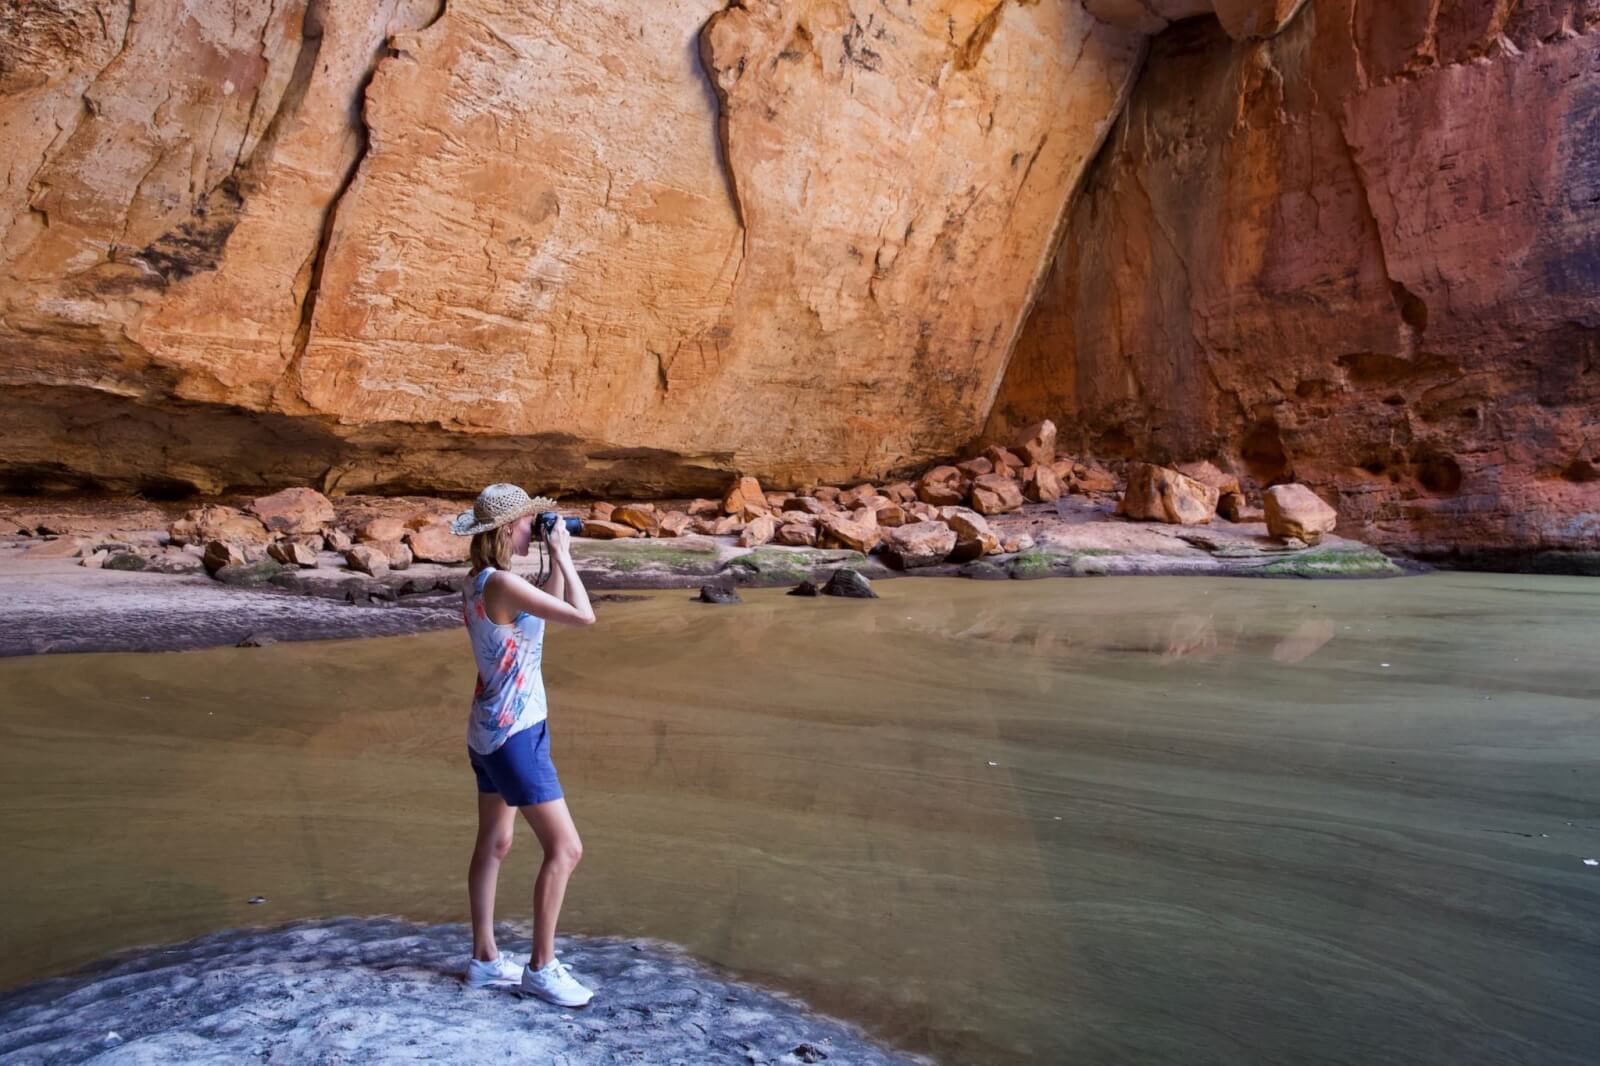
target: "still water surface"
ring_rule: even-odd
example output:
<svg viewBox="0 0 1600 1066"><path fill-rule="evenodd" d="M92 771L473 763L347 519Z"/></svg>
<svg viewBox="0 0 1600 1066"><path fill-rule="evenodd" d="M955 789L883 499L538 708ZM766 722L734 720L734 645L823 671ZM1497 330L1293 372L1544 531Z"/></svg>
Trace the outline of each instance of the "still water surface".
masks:
<svg viewBox="0 0 1600 1066"><path fill-rule="evenodd" d="M672 939L744 976L793 991L897 1045L951 1062L1594 1063L1600 1055L1600 865L1600 751L1600 580L1436 573L1383 581L1114 578L997 584L927 578L879 583L880 601L807 600L754 590L735 608L692 604L681 590L601 606L599 626L551 631L545 652L555 756L587 849L564 912L563 930ZM475 800L462 740L473 669L462 632L149 655L99 654L0 660L0 976L6 986L73 967L109 950L238 925L354 912L461 921ZM501 917L525 919L538 846L524 825L501 885Z"/></svg>

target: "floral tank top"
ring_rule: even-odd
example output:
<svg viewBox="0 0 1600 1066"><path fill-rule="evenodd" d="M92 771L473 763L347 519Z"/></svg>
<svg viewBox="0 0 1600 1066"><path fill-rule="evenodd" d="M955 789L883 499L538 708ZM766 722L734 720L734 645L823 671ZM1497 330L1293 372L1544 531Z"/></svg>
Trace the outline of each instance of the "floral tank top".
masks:
<svg viewBox="0 0 1600 1066"><path fill-rule="evenodd" d="M544 621L522 610L511 623L497 624L485 613L484 590L494 567L487 567L471 578L463 590L463 617L479 672L472 701L467 734L468 747L482 756L497 750L509 736L542 722L548 714L541 670Z"/></svg>

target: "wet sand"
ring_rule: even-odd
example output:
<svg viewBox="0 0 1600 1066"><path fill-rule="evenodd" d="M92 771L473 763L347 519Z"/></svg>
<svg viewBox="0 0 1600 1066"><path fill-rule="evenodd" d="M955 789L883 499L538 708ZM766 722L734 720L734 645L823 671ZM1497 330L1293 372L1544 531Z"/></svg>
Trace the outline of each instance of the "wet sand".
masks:
<svg viewBox="0 0 1600 1066"><path fill-rule="evenodd" d="M1592 1063L1600 1053L1600 867L1600 739L1593 648L1600 645L1600 590L1588 579L1434 573L1373 583L1110 577L1089 582L886 582L879 601L803 600L751 589L740 607L695 606L681 590L603 606L599 626L552 632L546 654L555 755L588 850L568 900L570 932L663 938L739 975L788 990L902 1048L952 1062ZM109 950L255 923L321 915L396 913L425 922L461 920L473 801L461 736L472 671L459 632L152 655L99 654L0 661L0 862L0 978L10 985L75 967ZM505 916L530 893L538 846L523 828L500 888Z"/></svg>

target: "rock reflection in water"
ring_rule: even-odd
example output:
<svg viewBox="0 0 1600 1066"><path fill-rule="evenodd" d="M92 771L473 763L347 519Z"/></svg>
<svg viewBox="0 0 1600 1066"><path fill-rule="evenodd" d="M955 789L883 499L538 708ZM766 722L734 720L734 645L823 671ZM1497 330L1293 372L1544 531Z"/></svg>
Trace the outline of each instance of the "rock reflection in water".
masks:
<svg viewBox="0 0 1600 1066"><path fill-rule="evenodd" d="M588 846L566 912L571 931L663 938L946 1062L1195 1061L1588 1063L1600 1054L1591 1020L1600 1014L1600 878L1580 861L1599 852L1594 646L1600 641L1600 602L1584 579L1433 575L1374 583L1120 578L1001 584L932 580L882 582L882 600L845 602L747 590L741 607L705 609L677 590L603 608L600 626L551 634L546 658L556 758ZM57 971L114 948L282 918L355 913L460 921L473 803L461 734L470 667L460 633L142 656L96 655L0 661L1 968L10 984ZM508 909L528 898L537 848L524 833L500 889Z"/></svg>

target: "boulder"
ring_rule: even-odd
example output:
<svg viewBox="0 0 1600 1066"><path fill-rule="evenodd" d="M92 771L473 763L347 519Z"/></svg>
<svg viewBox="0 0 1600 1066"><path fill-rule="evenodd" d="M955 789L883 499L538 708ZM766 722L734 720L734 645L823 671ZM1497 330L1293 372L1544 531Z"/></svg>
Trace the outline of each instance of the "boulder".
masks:
<svg viewBox="0 0 1600 1066"><path fill-rule="evenodd" d="M452 533L447 522L437 521L432 524L408 532L405 539L415 559L426 562L445 564L459 564L468 561L471 538Z"/></svg>
<svg viewBox="0 0 1600 1066"><path fill-rule="evenodd" d="M721 513L721 504L718 500L703 498L696 498L691 501L687 508L688 515L692 517L718 517Z"/></svg>
<svg viewBox="0 0 1600 1066"><path fill-rule="evenodd" d="M400 542L407 531L403 521L394 517L380 516L368 520L357 528L355 535L356 543L373 542Z"/></svg>
<svg viewBox="0 0 1600 1066"><path fill-rule="evenodd" d="M767 512L769 508L763 491L758 480L751 476L741 476L734 481L725 494L720 509L726 514L745 521Z"/></svg>
<svg viewBox="0 0 1600 1066"><path fill-rule="evenodd" d="M320 492L307 487L292 487L256 499L246 505L245 510L259 519L268 530L277 533L314 533L336 521L335 510L330 500Z"/></svg>
<svg viewBox="0 0 1600 1066"><path fill-rule="evenodd" d="M911 503L917 499L915 485L911 481L900 480L885 486L880 490L882 495L886 496L893 502L904 504Z"/></svg>
<svg viewBox="0 0 1600 1066"><path fill-rule="evenodd" d="M785 500L781 508L782 512L800 512L812 515L819 515L829 510L822 501L814 497L802 496L791 496Z"/></svg>
<svg viewBox="0 0 1600 1066"><path fill-rule="evenodd" d="M907 523L908 517L903 507L898 503L891 502L877 508L875 512L876 524L883 527L898 527Z"/></svg>
<svg viewBox="0 0 1600 1066"><path fill-rule="evenodd" d="M1179 464L1174 468L1179 472L1197 481L1217 489L1219 496L1231 493L1242 493L1238 477L1234 474L1224 472L1207 459Z"/></svg>
<svg viewBox="0 0 1600 1066"><path fill-rule="evenodd" d="M786 595L810 597L815 597L820 595L820 590L809 580L802 580L800 583L786 593Z"/></svg>
<svg viewBox="0 0 1600 1066"><path fill-rule="evenodd" d="M297 541L285 538L273 543L267 549L270 557L281 563L302 568L315 568L319 565L316 551Z"/></svg>
<svg viewBox="0 0 1600 1066"><path fill-rule="evenodd" d="M84 554L80 559L79 565L86 568L95 569L102 568L106 560L110 557L111 553L103 550L97 550L90 553Z"/></svg>
<svg viewBox="0 0 1600 1066"><path fill-rule="evenodd" d="M839 488L832 486L819 486L807 495L809 495L825 503L833 502L837 502L840 492Z"/></svg>
<svg viewBox="0 0 1600 1066"><path fill-rule="evenodd" d="M220 540L212 540L206 544L202 562L207 572L213 576L224 567L236 567L245 565L246 559L241 549L233 543Z"/></svg>
<svg viewBox="0 0 1600 1066"><path fill-rule="evenodd" d="M1246 498L1240 491L1220 492L1217 508L1217 513L1229 521L1237 523L1244 520L1240 517L1247 512L1247 503Z"/></svg>
<svg viewBox="0 0 1600 1066"><path fill-rule="evenodd" d="M779 544L790 546L816 546L818 539L818 530L815 524L797 523L787 523L778 528L774 536L774 541Z"/></svg>
<svg viewBox="0 0 1600 1066"><path fill-rule="evenodd" d="M970 489L973 509L982 514L989 515L1005 513L1020 509L1024 499L1021 484L1009 476L997 474L986 474L975 478Z"/></svg>
<svg viewBox="0 0 1600 1066"><path fill-rule="evenodd" d="M580 535L587 538L596 539L622 539L636 536L638 532L634 527L613 521L593 519L588 519L583 521Z"/></svg>
<svg viewBox="0 0 1600 1066"><path fill-rule="evenodd" d="M1020 470L1023 466L1027 465L1022 458L1010 450L998 445L990 445L982 454L991 461L996 472L1002 471L1008 468L1012 470Z"/></svg>
<svg viewBox="0 0 1600 1066"><path fill-rule="evenodd" d="M349 535L342 529L333 528L325 531L323 538L326 550L338 552L342 552L350 548L353 542Z"/></svg>
<svg viewBox="0 0 1600 1066"><path fill-rule="evenodd" d="M736 604L741 603L742 599L736 589L729 586L713 585L706 585L701 587L696 601L713 604Z"/></svg>
<svg viewBox="0 0 1600 1066"><path fill-rule="evenodd" d="M1116 478L1110 471L1096 464L1076 463L1073 468L1072 481L1070 489L1073 493L1082 494L1110 493L1116 491Z"/></svg>
<svg viewBox="0 0 1600 1066"><path fill-rule="evenodd" d="M993 473L995 469L994 463L987 457L980 456L956 464L956 468L969 480L975 479L981 476Z"/></svg>
<svg viewBox="0 0 1600 1066"><path fill-rule="evenodd" d="M849 511L866 505L868 501L878 497L876 487L870 483L861 483L852 488L840 493L837 498L837 503Z"/></svg>
<svg viewBox="0 0 1600 1066"><path fill-rule="evenodd" d="M983 516L969 509L960 507L947 507L940 510L939 520L956 534L957 542L949 556L949 562L965 562L986 555L1000 552L1002 544Z"/></svg>
<svg viewBox="0 0 1600 1066"><path fill-rule="evenodd" d="M265 545L272 537L260 520L235 508L221 505L207 505L189 511L181 518L170 525L168 529L172 542L180 545L188 543L204 543L214 540Z"/></svg>
<svg viewBox="0 0 1600 1066"><path fill-rule="evenodd" d="M1216 489L1169 468L1146 463L1133 463L1129 468L1127 487L1118 505L1117 513L1136 520L1149 520L1182 525L1208 524L1215 512L1218 496Z"/></svg>
<svg viewBox="0 0 1600 1066"><path fill-rule="evenodd" d="M875 525L867 525L838 515L830 514L821 518L818 534L818 544L829 547L837 546L869 554L881 541L884 532Z"/></svg>
<svg viewBox="0 0 1600 1066"><path fill-rule="evenodd" d="M636 504L624 504L614 508L610 519L611 523L618 523L629 526L648 536L656 533L660 525L660 517L653 508Z"/></svg>
<svg viewBox="0 0 1600 1066"><path fill-rule="evenodd" d="M921 521L895 527L887 533L883 553L891 566L904 570L933 565L944 561L955 548L958 540L956 532L949 526L940 521Z"/></svg>
<svg viewBox="0 0 1600 1066"><path fill-rule="evenodd" d="M1006 538L1002 540L1002 552L1008 554L1024 552L1033 548L1035 544L1034 538L1030 534L1023 533Z"/></svg>
<svg viewBox="0 0 1600 1066"><path fill-rule="evenodd" d="M600 521L610 521L616 506L611 502L597 501L590 504L588 518ZM717 508L715 501L706 501L711 503L713 511Z"/></svg>
<svg viewBox="0 0 1600 1066"><path fill-rule="evenodd" d="M957 467L940 465L934 467L923 474L916 484L916 495L923 502L936 506L952 505L961 503L964 497L962 472Z"/></svg>
<svg viewBox="0 0 1600 1066"><path fill-rule="evenodd" d="M352 547L344 553L346 564L349 569L376 577L386 574L390 568L388 556L374 544L362 543Z"/></svg>
<svg viewBox="0 0 1600 1066"><path fill-rule="evenodd" d="M1035 502L1049 502L1059 499L1062 494L1062 485L1055 471L1050 465L1036 464L1023 468L1022 474L1022 491L1025 498Z"/></svg>
<svg viewBox="0 0 1600 1066"><path fill-rule="evenodd" d="M1324 533L1332 532L1337 522L1337 512L1305 485L1292 483L1269 487L1263 494L1266 526L1270 535L1279 538L1297 537L1308 545L1317 543Z"/></svg>
<svg viewBox="0 0 1600 1066"><path fill-rule="evenodd" d="M877 594L872 588L870 580L858 572L847 568L842 568L834 571L820 592L825 595L853 598L878 598Z"/></svg>
<svg viewBox="0 0 1600 1066"><path fill-rule="evenodd" d="M676 511L669 511L661 515L656 535L663 537L677 537L689 532L693 519L687 513Z"/></svg>
<svg viewBox="0 0 1600 1066"><path fill-rule="evenodd" d="M366 546L377 550L382 553L387 560L390 569L397 570L408 569L414 560L411 550L404 541L398 539L387 541L366 541L357 546Z"/></svg>
<svg viewBox="0 0 1600 1066"><path fill-rule="evenodd" d="M737 535L745 526L745 520L736 515L725 515L715 520L712 524L711 534L718 536Z"/></svg>
<svg viewBox="0 0 1600 1066"><path fill-rule="evenodd" d="M767 491L764 495L769 510L775 511L781 510L787 499L792 498L790 493L774 491Z"/></svg>
<svg viewBox="0 0 1600 1066"><path fill-rule="evenodd" d="M737 543L742 547L753 547L770 542L776 530L776 523L772 515L761 515L748 522L738 536Z"/></svg>
<svg viewBox="0 0 1600 1066"><path fill-rule="evenodd" d="M1051 420L1045 419L1022 431L1014 450L1026 465L1048 465L1056 459L1057 428Z"/></svg>

